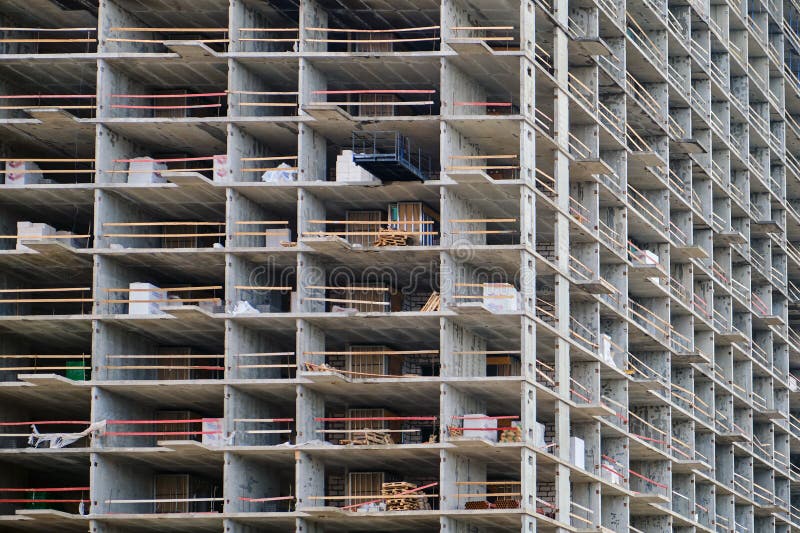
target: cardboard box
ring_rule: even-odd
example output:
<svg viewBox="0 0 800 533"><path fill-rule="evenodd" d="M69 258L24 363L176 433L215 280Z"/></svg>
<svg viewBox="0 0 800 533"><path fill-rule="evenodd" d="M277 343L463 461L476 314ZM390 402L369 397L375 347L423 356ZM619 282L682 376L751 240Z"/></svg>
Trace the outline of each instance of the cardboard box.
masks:
<svg viewBox="0 0 800 533"><path fill-rule="evenodd" d="M497 419L488 419L486 414L466 414L463 420L463 438L482 439L492 442L497 442L498 438L498 432L490 429L497 429Z"/></svg>
<svg viewBox="0 0 800 533"><path fill-rule="evenodd" d="M167 181L161 175L161 171L168 169L166 164L158 162L149 157L134 158L129 164L128 183L132 184L145 185L156 183L163 183Z"/></svg>

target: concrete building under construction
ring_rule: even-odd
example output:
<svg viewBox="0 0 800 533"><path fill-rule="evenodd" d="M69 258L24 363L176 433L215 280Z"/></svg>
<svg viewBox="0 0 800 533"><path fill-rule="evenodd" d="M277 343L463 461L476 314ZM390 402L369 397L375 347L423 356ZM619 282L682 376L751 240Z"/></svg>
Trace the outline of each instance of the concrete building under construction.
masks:
<svg viewBox="0 0 800 533"><path fill-rule="evenodd" d="M800 530L800 246L800 1L785 0L0 0L0 532L308 532L779 532Z"/></svg>

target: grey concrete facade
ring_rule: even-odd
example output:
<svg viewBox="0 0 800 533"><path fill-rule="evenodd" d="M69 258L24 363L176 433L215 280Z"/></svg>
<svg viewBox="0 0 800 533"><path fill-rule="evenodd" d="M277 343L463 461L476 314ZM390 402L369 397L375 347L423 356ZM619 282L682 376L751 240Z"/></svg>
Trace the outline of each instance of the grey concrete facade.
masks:
<svg viewBox="0 0 800 533"><path fill-rule="evenodd" d="M493 532L497 531L786 532L800 530L800 316L800 160L800 4L792 0L397 0L0 0L0 531L183 532ZM390 501L381 492L383 482L421 486Z"/></svg>

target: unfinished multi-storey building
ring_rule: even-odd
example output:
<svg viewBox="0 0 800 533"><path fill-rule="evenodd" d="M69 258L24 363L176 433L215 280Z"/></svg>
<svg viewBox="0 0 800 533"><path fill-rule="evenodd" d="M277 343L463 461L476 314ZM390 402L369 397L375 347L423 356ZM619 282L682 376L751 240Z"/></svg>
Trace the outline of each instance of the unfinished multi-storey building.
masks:
<svg viewBox="0 0 800 533"><path fill-rule="evenodd" d="M0 531L19 532L494 532L498 531L785 532L800 530L800 388L793 374L800 366L800 160L800 2L784 0L100 0L0 0Z"/></svg>

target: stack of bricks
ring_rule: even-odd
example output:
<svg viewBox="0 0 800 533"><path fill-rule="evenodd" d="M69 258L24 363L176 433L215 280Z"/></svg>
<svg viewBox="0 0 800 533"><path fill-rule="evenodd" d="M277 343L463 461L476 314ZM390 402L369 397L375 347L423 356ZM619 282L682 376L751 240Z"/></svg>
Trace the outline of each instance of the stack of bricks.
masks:
<svg viewBox="0 0 800 533"><path fill-rule="evenodd" d="M343 432L344 433L327 433L323 434L325 439L330 442L338 444L339 440L348 438L347 434ZM346 422L325 422L325 430L340 430L344 431L346 429ZM342 418L347 417L347 413L343 412L332 412L325 415L329 418Z"/></svg>
<svg viewBox="0 0 800 533"><path fill-rule="evenodd" d="M541 242L536 241L536 252L543 256L547 261L555 262L556 258L555 243Z"/></svg>
<svg viewBox="0 0 800 533"><path fill-rule="evenodd" d="M537 512L553 518L555 517L555 510L556 492L555 483L551 482L541 482L537 482L537 498L541 501L537 501Z"/></svg>
<svg viewBox="0 0 800 533"><path fill-rule="evenodd" d="M545 377L546 375L549 380L541 376L537 379L546 386L555 389L554 383L556 382L555 370L548 368L544 366L540 365L538 369Z"/></svg>
<svg viewBox="0 0 800 533"><path fill-rule="evenodd" d="M346 496L346 479L344 475L328 475L325 480L326 492L326 496ZM333 500L325 504L327 506L344 506L344 501L340 500Z"/></svg>
<svg viewBox="0 0 800 533"><path fill-rule="evenodd" d="M552 421L545 424L544 438L546 445L548 445L554 442L556 437L555 429L555 425ZM557 451L552 446L547 448L547 452L554 453Z"/></svg>

